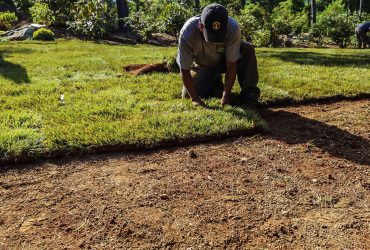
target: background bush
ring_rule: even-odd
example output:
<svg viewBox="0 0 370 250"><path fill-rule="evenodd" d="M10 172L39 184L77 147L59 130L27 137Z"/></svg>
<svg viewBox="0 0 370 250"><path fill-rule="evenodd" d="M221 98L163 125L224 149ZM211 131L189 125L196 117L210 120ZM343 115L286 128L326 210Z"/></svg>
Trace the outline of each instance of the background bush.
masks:
<svg viewBox="0 0 370 250"><path fill-rule="evenodd" d="M315 31L322 36L326 36L331 38L335 43L341 47L346 47L349 43L354 33L355 28L358 23L360 23L360 18L357 12L348 13L346 9L345 5L342 0L337 0L328 5L328 6L318 17L318 21L315 26Z"/></svg>
<svg viewBox="0 0 370 250"><path fill-rule="evenodd" d="M243 38L248 42L256 43L258 39L260 46L264 46L268 45L269 41L261 43L261 37L267 32L270 34L270 15L259 3L255 4L250 3L246 5L244 9L241 10L240 14L236 16L236 18L240 26Z"/></svg>
<svg viewBox="0 0 370 250"><path fill-rule="evenodd" d="M32 18L33 22L41 24L50 25L54 23L55 19L55 17L50 9L48 4L39 2L37 2L31 7L30 7L29 11Z"/></svg>
<svg viewBox="0 0 370 250"><path fill-rule="evenodd" d="M41 28L37 30L33 33L33 39L35 40L50 41L54 40L54 33L50 30L45 28Z"/></svg>
<svg viewBox="0 0 370 250"><path fill-rule="evenodd" d="M193 12L185 8L181 4L174 2L166 5L161 9L157 20L156 20L159 27L159 31L162 32L167 33L171 35L177 35L188 18L190 18L193 14Z"/></svg>
<svg viewBox="0 0 370 250"><path fill-rule="evenodd" d="M179 3L175 2L171 2L164 4L160 1L156 1L150 4L147 4L147 10L144 9L138 12L131 12L130 16L126 20L127 24L128 24L132 31L139 35L140 39L144 41L148 40L150 38L150 34L158 32L166 33L175 36L177 36L187 19L194 15L195 10L186 8L184 4Z"/></svg>
<svg viewBox="0 0 370 250"><path fill-rule="evenodd" d="M79 0L74 3L74 7L71 11L72 21L67 22L69 29L78 34L94 37L102 37L109 32L114 29L117 24L116 10L113 7L108 1L96 0Z"/></svg>
<svg viewBox="0 0 370 250"><path fill-rule="evenodd" d="M9 12L0 12L0 30L7 30L11 28L18 20L18 19L15 13Z"/></svg>
<svg viewBox="0 0 370 250"><path fill-rule="evenodd" d="M124 20L127 29L139 36L140 40L145 41L149 39L153 33L162 32L175 36L178 34L185 21L191 16L199 14L206 5L216 2L226 6L231 16L237 19L241 27L243 38L257 46L270 46L281 45L284 39L293 37L306 37L302 33L308 32L318 40L325 41L329 40L344 48L354 42L354 30L357 24L363 21L369 20L370 6L370 1L363 1L363 14L359 14L359 0L317 0L317 23L312 26L310 20L310 8L308 0L247 0L243 7L243 1L237 0L127 0L129 7L129 15ZM37 22L60 27L67 28L76 34L94 37L101 37L117 30L118 26L116 0L0 0L0 5L3 1L7 6L17 6L17 13L19 17L31 19Z"/></svg>

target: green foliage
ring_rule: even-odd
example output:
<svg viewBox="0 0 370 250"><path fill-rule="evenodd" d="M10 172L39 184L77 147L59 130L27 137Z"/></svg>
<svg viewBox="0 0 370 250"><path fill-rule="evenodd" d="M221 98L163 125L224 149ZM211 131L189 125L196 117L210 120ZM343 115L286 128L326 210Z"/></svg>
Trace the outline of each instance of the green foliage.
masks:
<svg viewBox="0 0 370 250"><path fill-rule="evenodd" d="M116 13L116 9L110 8L108 1L94 0L79 0L75 3L74 8L71 12L73 21L67 22L68 25L71 30L78 34L95 37L102 37L105 35L115 27L117 23Z"/></svg>
<svg viewBox="0 0 370 250"><path fill-rule="evenodd" d="M268 42L266 43L264 38L269 31L269 15L267 11L259 4L247 4L243 10L241 11L240 15L236 16L236 18L240 26L243 38L247 41L253 43L257 46L264 46L268 44Z"/></svg>
<svg viewBox="0 0 370 250"><path fill-rule="evenodd" d="M173 35L177 35L186 21L186 20L192 16L192 12L188 10L181 5L177 3L170 3L165 5L165 6L162 10L161 8L160 14L157 20L157 22L159 26L159 30L162 32L167 33Z"/></svg>
<svg viewBox="0 0 370 250"><path fill-rule="evenodd" d="M293 32L292 21L294 20L295 16L292 9L292 2L291 0L287 0L287 1L282 2L275 8L273 10L271 15L272 23L274 34L279 35L285 35L289 34Z"/></svg>
<svg viewBox="0 0 370 250"><path fill-rule="evenodd" d="M55 18L51 10L50 9L48 4L39 2L36 2L29 10L30 13L32 17L33 22L34 22L47 25L52 25L55 20Z"/></svg>
<svg viewBox="0 0 370 250"><path fill-rule="evenodd" d="M351 37L354 33L355 27L360 21L356 12L348 13L347 12L344 2L341 0L335 0L318 16L318 20L314 28L315 31L320 33L321 36L326 36L330 37L333 41L341 47L346 47L350 43Z"/></svg>
<svg viewBox="0 0 370 250"><path fill-rule="evenodd" d="M271 16L272 27L273 29L274 35L288 35L292 33L299 33L303 31L307 31L308 29L307 23L308 17L306 9L298 12L293 0L287 0L280 3L277 7L273 9Z"/></svg>
<svg viewBox="0 0 370 250"><path fill-rule="evenodd" d="M154 33L158 31L158 28L155 21L155 17L150 15L148 15L143 11L138 11L140 12L130 13L130 15L125 20L126 26L127 24L130 28L131 32L136 33L134 34L138 35L139 41L143 41L144 42L148 40L150 36L150 34Z"/></svg>
<svg viewBox="0 0 370 250"><path fill-rule="evenodd" d="M7 30L11 28L18 20L17 15L16 17L15 13L9 12L0 12L0 30Z"/></svg>
<svg viewBox="0 0 370 250"><path fill-rule="evenodd" d="M74 6L77 1L78 0L36 0L39 2L45 4L47 4L49 9L50 9L55 20L53 20L53 25L58 25L64 27L66 26L66 22L68 21L72 21L73 17L72 12L74 10L75 6Z"/></svg>
<svg viewBox="0 0 370 250"><path fill-rule="evenodd" d="M36 30L33 35L33 39L35 40L50 41L54 40L54 33L50 30L45 28L41 28L37 30Z"/></svg>
<svg viewBox="0 0 370 250"><path fill-rule="evenodd" d="M140 39L143 41L147 41L152 33L161 32L176 36L179 32L186 21L189 18L193 15L193 11L187 9L184 5L175 2L171 2L164 4L160 1L155 1L151 3L146 3L146 7L138 12L131 12L129 17L126 19L126 23L128 24L132 31L139 35Z"/></svg>
<svg viewBox="0 0 370 250"><path fill-rule="evenodd" d="M206 6L213 3L217 3L222 5L226 7L230 13L237 14L239 14L242 9L241 0L205 0L201 0L201 7L205 7ZM248 3L250 2L248 1L247 1Z"/></svg>
<svg viewBox="0 0 370 250"><path fill-rule="evenodd" d="M309 10L308 1L304 0L254 0L246 1L247 5L242 9L242 0L200 0L199 8L196 8L196 0L153 0L149 1L141 0L128 0L129 8L129 16L125 21L132 31L139 35L139 41L147 41L153 33L162 32L176 36L188 17L199 14L204 7L211 3L219 3L227 7L230 15L237 19L240 25L244 39L259 46L264 46L280 43L283 36L292 34L296 35L309 31ZM32 13L33 21L68 28L77 34L95 37L101 37L116 29L117 25L116 2L112 0L18 0L14 0L14 4L20 12L26 15ZM318 25L311 27L311 31L320 37L328 36L341 46L346 46L351 37L353 40L353 24L362 20L368 20L368 14L364 13L358 19L354 10L358 9L358 3L354 0L341 1L337 0L317 0L318 8ZM369 3L364 3L364 12L369 11ZM349 16L346 11L348 7L351 11ZM1 0L9 4L9 0ZM266 40L270 34L270 42ZM336 30L328 30L334 27Z"/></svg>
<svg viewBox="0 0 370 250"><path fill-rule="evenodd" d="M279 36L294 33L292 32L299 33L308 30L307 23L308 18L307 13L303 10L300 12L295 12L297 8L293 0L288 0L283 2L282 2L273 10L271 14L259 4L247 4L240 14L236 18L240 25L243 37L247 41L251 42L256 46L267 46L271 44L278 44Z"/></svg>
<svg viewBox="0 0 370 250"><path fill-rule="evenodd" d="M253 44L258 47L265 47L269 45L270 44L271 32L269 29L258 29L253 35Z"/></svg>

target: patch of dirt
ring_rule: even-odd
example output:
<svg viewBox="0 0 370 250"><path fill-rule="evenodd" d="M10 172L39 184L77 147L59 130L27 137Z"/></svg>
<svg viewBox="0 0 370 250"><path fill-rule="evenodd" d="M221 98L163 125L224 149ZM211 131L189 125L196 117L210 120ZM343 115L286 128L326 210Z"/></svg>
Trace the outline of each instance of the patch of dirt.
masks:
<svg viewBox="0 0 370 250"><path fill-rule="evenodd" d="M124 71L125 71L135 76L154 73L168 73L169 71L168 67L167 69L166 63L158 63L156 64L135 64L129 65L124 67Z"/></svg>
<svg viewBox="0 0 370 250"><path fill-rule="evenodd" d="M213 143L139 153L91 156L78 159L53 161L37 164L3 166L0 171L0 249L118 249L277 249L327 248L367 249L369 245L370 223L370 163L369 116L370 100L352 102L347 101L330 104L266 109L261 110L261 115L270 123L270 134L224 140Z"/></svg>

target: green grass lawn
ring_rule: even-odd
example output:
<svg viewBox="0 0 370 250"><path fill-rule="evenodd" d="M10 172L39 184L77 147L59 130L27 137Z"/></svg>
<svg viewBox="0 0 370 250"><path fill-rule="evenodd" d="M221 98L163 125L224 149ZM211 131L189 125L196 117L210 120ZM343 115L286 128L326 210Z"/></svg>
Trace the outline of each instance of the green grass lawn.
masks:
<svg viewBox="0 0 370 250"><path fill-rule="evenodd" d="M137 46L114 46L74 40L70 41L59 40L48 43L30 41L24 42L8 42L0 43L0 159L14 158L24 155L37 156L59 151L88 151L91 147L110 145L143 145L150 146L166 141L181 141L202 136L227 134L231 131L246 130L265 126L264 122L255 115L235 107L222 108L216 99L206 101L213 109L193 108L190 101L181 99L180 94L182 83L179 74L155 74L146 76L134 77L123 72L123 66L135 63L149 63L160 62L165 55L173 54L177 48L165 48L141 45ZM370 92L370 50L312 49L257 49L262 93L261 102L266 104L288 100L300 101L312 98L328 97L337 95L352 96ZM64 103L60 100L64 94ZM233 91L238 92L237 85Z"/></svg>

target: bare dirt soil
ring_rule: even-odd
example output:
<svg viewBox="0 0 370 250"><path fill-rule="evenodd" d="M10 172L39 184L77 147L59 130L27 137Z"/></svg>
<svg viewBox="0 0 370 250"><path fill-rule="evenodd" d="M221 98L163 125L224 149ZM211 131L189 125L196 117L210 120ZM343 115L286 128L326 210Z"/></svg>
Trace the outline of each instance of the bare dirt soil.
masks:
<svg viewBox="0 0 370 250"><path fill-rule="evenodd" d="M353 102L347 101L329 104L266 109L259 111L270 125L271 131L267 134L191 146L127 154L123 153L46 162L37 164L2 166L0 172L0 249L231 249L318 249L370 249L370 157L369 122L370 100Z"/></svg>
<svg viewBox="0 0 370 250"><path fill-rule="evenodd" d="M168 73L169 71L170 70L166 67L166 63L159 63L155 64L132 64L124 67L124 71L125 71L135 76L138 76L146 74L157 73Z"/></svg>

